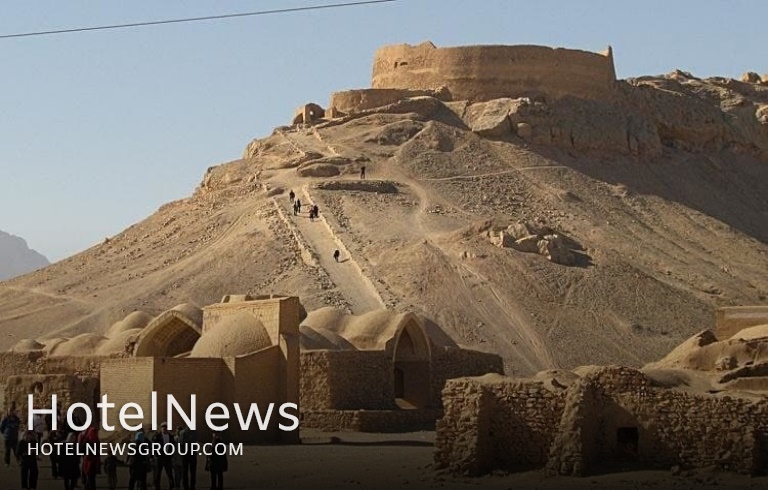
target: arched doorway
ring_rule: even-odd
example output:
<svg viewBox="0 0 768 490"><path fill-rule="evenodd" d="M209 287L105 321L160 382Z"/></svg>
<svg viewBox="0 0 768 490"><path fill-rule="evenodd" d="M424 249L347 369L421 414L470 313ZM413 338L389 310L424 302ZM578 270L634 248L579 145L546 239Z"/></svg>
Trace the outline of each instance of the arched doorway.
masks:
<svg viewBox="0 0 768 490"><path fill-rule="evenodd" d="M411 318L399 332L395 346L393 362L393 383L395 402L398 407L405 409L412 409L425 408L430 404L431 390L430 367L430 355L428 341L423 331L416 321Z"/></svg>
<svg viewBox="0 0 768 490"><path fill-rule="evenodd" d="M134 355L138 357L171 357L190 352L201 335L201 327L175 310L169 310L160 316L144 329L135 346Z"/></svg>

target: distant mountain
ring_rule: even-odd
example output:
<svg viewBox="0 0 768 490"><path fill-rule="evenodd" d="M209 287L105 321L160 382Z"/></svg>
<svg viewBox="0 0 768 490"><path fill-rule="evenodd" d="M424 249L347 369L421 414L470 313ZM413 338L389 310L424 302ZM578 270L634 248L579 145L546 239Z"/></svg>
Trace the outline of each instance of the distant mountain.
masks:
<svg viewBox="0 0 768 490"><path fill-rule="evenodd" d="M25 240L0 230L0 280L8 279L34 270L49 265L50 263L47 258L38 252L29 248Z"/></svg>

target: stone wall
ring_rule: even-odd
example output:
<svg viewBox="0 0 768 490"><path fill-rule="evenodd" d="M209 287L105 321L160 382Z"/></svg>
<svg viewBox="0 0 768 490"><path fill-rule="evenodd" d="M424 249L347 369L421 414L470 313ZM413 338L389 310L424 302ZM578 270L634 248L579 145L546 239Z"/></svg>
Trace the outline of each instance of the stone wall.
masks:
<svg viewBox="0 0 768 490"><path fill-rule="evenodd" d="M437 89L444 86L449 90L454 100L484 101L504 97L540 96L551 101L569 95L591 99L608 99L614 96L616 79L611 48L603 54L577 50L536 46L475 46L438 48L427 42L416 46L404 44L385 46L375 52L372 82L373 88L405 89Z"/></svg>
<svg viewBox="0 0 768 490"><path fill-rule="evenodd" d="M433 409L421 409L417 410L312 410L302 412L300 427L305 429L310 428L328 431L339 431L348 430L362 432L389 433L409 432L424 430L434 430L436 421L441 415L441 411Z"/></svg>
<svg viewBox="0 0 768 490"><path fill-rule="evenodd" d="M425 89L413 90L405 88L374 88L372 89L359 89L336 92L332 93L330 100L330 106L332 110L333 117L339 117L345 115L358 113L362 111L395 103L405 98L421 96L428 96L437 98L444 101L451 101L451 94L446 90L439 90Z"/></svg>
<svg viewBox="0 0 768 490"><path fill-rule="evenodd" d="M614 460L621 449L617 445L617 430L621 427L636 427L639 431L638 458L643 466L665 468L675 465L690 468L718 465L727 470L753 475L762 468L762 453L761 440L767 429L768 400L755 401L727 396L712 396L652 387L649 379L634 369L613 367L605 369L586 379L595 385L601 416L599 429L590 442L597 460Z"/></svg>
<svg viewBox="0 0 768 490"><path fill-rule="evenodd" d="M383 351L309 351L301 353L300 376L300 406L302 411L317 410L383 410L395 408L394 402L393 369L389 356Z"/></svg>
<svg viewBox="0 0 768 490"><path fill-rule="evenodd" d="M587 475L603 466L623 461L644 468L695 468L713 466L740 473L755 474L762 470L766 459L768 424L768 401L700 394L656 387L640 372L626 367L605 367L586 375L574 382L566 389L551 389L538 382L491 376L450 380L444 391L444 417L438 421L435 458L437 465L459 474L479 475L493 469L520 470L545 467L556 474Z"/></svg>
<svg viewBox="0 0 768 490"><path fill-rule="evenodd" d="M504 373L503 359L495 354L459 348L437 349L433 347L432 354L431 383L432 398L431 402L433 407L441 409L443 401L442 392L448 380L461 377L480 376L490 373L500 374Z"/></svg>
<svg viewBox="0 0 768 490"><path fill-rule="evenodd" d="M52 395L56 395L56 404L63 415L72 403L84 403L91 407L92 413L99 414L95 409L95 404L99 395L99 378L90 376L76 376L64 374L33 374L31 375L15 375L7 378L4 390L4 398L7 403L6 410L15 401L17 408L17 413L22 418L22 422L26 425L28 411L28 395L32 393L35 408L51 408Z"/></svg>
<svg viewBox="0 0 768 490"><path fill-rule="evenodd" d="M53 375L57 374L81 378L98 378L101 363L111 357L47 357L41 352L19 353L5 352L0 354L0 392L1 396L0 407L8 407L12 400L6 398L6 385L10 377L22 375ZM26 403L26 393L24 399Z"/></svg>
<svg viewBox="0 0 768 490"><path fill-rule="evenodd" d="M300 383L300 405L303 412L313 410L387 410L395 408L394 369L391 357L384 351L318 351L301 352ZM477 376L489 373L503 373L503 361L498 355L458 348L432 350L432 362L429 371L430 392L426 402L430 408L440 409L442 405L441 392L448 379L464 376Z"/></svg>
<svg viewBox="0 0 768 490"><path fill-rule="evenodd" d="M114 358L106 356L94 356L72 357L66 356L48 357L42 352L17 353L11 352L2 352L0 356L0 381L9 376L25 374L66 374L80 376L98 376L102 361Z"/></svg>
<svg viewBox="0 0 768 490"><path fill-rule="evenodd" d="M458 474L478 475L497 468L510 471L534 469L545 466L564 405L564 393L548 390L541 382L515 380L496 375L487 375L479 378L461 378L448 381L443 392L444 416L438 421L435 458L438 467L447 468Z"/></svg>

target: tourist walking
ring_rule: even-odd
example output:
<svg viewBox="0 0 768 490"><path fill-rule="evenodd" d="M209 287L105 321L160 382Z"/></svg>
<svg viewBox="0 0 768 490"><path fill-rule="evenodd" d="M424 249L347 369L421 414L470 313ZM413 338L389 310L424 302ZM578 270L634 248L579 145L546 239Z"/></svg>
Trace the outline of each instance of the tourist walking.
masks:
<svg viewBox="0 0 768 490"><path fill-rule="evenodd" d="M366 169L365 165L362 165L360 169L360 178L361 180L365 180L366 176Z"/></svg>
<svg viewBox="0 0 768 490"><path fill-rule="evenodd" d="M339 262L340 255L340 251L337 249L336 249L333 254L333 257L336 262Z"/></svg>
<svg viewBox="0 0 768 490"><path fill-rule="evenodd" d="M195 490L196 484L197 460L197 455L191 451L191 444L197 443L197 435L196 430L193 430L186 426L181 432L181 441L185 448L184 454L182 457L182 480L183 490Z"/></svg>
<svg viewBox="0 0 768 490"><path fill-rule="evenodd" d="M33 417L33 426L32 430L33 430L36 436L38 443L42 442L44 431L45 433L45 420L43 416L39 414L35 414Z"/></svg>
<svg viewBox="0 0 768 490"><path fill-rule="evenodd" d="M57 479L61 474L60 466L61 458L58 451L52 450L49 457L51 466L52 479ZM60 431L58 430L49 430L46 440L52 447L56 447L55 445L59 443L65 442Z"/></svg>
<svg viewBox="0 0 768 490"><path fill-rule="evenodd" d="M0 432L2 435L4 442L4 462L6 466L10 466L11 458L11 453L17 458L17 447L20 439L18 439L21 422L16 413L15 407L12 406L7 415L0 422Z"/></svg>
<svg viewBox="0 0 768 490"><path fill-rule="evenodd" d="M154 486L156 490L160 490L161 486L162 473L165 472L168 480L170 489L176 488L174 484L172 459L172 455L166 453L164 449L155 455L154 480ZM162 422L160 431L155 433L151 442L159 444L163 447L167 444L171 444L174 442L173 437L168 431L166 422Z"/></svg>
<svg viewBox="0 0 768 490"><path fill-rule="evenodd" d="M33 430L28 430L25 434L24 438L19 442L16 455L20 465L21 481L21 488L25 490L36 490L39 474L38 461L38 456L36 450L33 454L31 447L38 444L37 436Z"/></svg>
<svg viewBox="0 0 768 490"><path fill-rule="evenodd" d="M293 190L290 190L289 195L289 199L291 203L294 203L295 195L295 194Z"/></svg>
<svg viewBox="0 0 768 490"><path fill-rule="evenodd" d="M80 457L77 451L65 451L60 455L58 457L58 469L59 475L63 478L65 490L74 490L77 486L77 481L81 474L80 467ZM77 434L73 432L66 437L66 443L74 445L77 441Z"/></svg>
<svg viewBox="0 0 768 490"><path fill-rule="evenodd" d="M116 456L108 448L108 455L105 457L103 465L104 465L104 471L107 476L108 486L110 490L115 490L117 486L117 467L120 462Z"/></svg>
<svg viewBox="0 0 768 490"><path fill-rule="evenodd" d="M226 454L217 454L217 445L221 444L222 440L219 433L214 432L212 440L213 447L212 448L211 455L207 456L206 465L206 470L209 471L211 480L211 490L223 490L224 486L223 482L224 474L228 469L228 462Z"/></svg>
<svg viewBox="0 0 768 490"><path fill-rule="evenodd" d="M79 441L83 449L86 454L83 458L82 465L82 475L85 490L96 490L96 476L101 473L101 462L100 457L97 451L89 451L85 449L86 447L93 448L98 448L100 443L96 422L93 422L89 428L79 436Z"/></svg>
<svg viewBox="0 0 768 490"><path fill-rule="evenodd" d="M174 441L176 450L172 456L172 464L174 481L176 485L176 488L179 488L182 480L183 463L181 447L182 447L182 431L183 427L179 427L178 426L174 437Z"/></svg>
<svg viewBox="0 0 768 490"><path fill-rule="evenodd" d="M128 486L129 490L134 490L137 488L141 490L147 490L147 474L149 463L147 454L148 444L142 427L137 432L134 438L134 443L135 449L134 454L130 455L127 460L127 464L129 469L129 482Z"/></svg>
<svg viewBox="0 0 768 490"><path fill-rule="evenodd" d="M301 212L302 203L301 203L300 199L297 198L295 202L296 210L296 214L300 214Z"/></svg>

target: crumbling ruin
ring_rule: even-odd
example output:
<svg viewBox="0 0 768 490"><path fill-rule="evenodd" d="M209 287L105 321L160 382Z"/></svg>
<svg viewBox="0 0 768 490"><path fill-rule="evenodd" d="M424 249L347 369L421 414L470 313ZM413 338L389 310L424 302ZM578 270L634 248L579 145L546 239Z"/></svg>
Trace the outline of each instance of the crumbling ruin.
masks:
<svg viewBox="0 0 768 490"><path fill-rule="evenodd" d="M752 322L764 322L720 340L707 330L683 343L662 360L647 365L641 370L620 366L587 366L571 371L547 371L529 379L516 379L496 375L450 380L443 391L445 415L438 423L435 457L436 464L457 474L478 475L494 470L517 471L545 468L555 474L583 476L618 464L635 468L687 469L716 466L725 470L753 475L763 472L768 452L768 362L765 357L768 340L768 314L763 310L752 309ZM732 312L719 312L720 317Z"/></svg>

